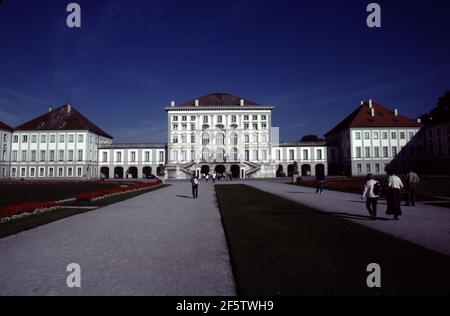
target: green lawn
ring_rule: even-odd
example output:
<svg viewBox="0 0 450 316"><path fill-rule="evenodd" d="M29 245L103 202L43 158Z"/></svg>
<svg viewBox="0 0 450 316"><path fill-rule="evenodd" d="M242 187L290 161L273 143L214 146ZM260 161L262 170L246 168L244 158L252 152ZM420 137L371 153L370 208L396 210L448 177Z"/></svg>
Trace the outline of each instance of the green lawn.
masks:
<svg viewBox="0 0 450 316"><path fill-rule="evenodd" d="M92 202L87 201L79 202L70 202L63 204L66 206L76 207L74 208L65 208L19 219L4 224L0 224L0 238L2 238L11 235L43 225L65 218L79 214L92 211L98 208L112 204L135 197L142 194L167 187L169 185L161 185L161 186L149 188L144 190L122 194L120 195L110 197ZM93 207L93 209L85 209L80 207ZM78 206L81 208L76 208Z"/></svg>
<svg viewBox="0 0 450 316"><path fill-rule="evenodd" d="M17 183L12 183L14 184L4 183L0 183L0 208L5 206L32 202L55 201L61 200L74 197L79 194L101 190L120 186L121 184L104 182L75 182L67 183L63 182L59 183Z"/></svg>
<svg viewBox="0 0 450 316"><path fill-rule="evenodd" d="M450 293L450 257L440 254L419 246L340 218L317 211L283 198L243 185L216 185L217 197L228 242L239 295L261 296L272 295L406 295L410 294L427 295L437 294L443 295ZM371 289L366 286L366 266L371 263L379 263L382 270L382 288Z"/></svg>

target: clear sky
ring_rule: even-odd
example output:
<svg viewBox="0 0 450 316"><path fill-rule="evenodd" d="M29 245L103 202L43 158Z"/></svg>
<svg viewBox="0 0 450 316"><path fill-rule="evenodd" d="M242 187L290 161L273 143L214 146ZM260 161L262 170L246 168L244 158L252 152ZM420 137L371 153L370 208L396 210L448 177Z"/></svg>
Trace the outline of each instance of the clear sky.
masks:
<svg viewBox="0 0 450 316"><path fill-rule="evenodd" d="M360 100L371 98L391 108L398 107L403 114L415 117L431 109L444 91L450 89L450 0L410 1L378 1L382 9L382 29L369 29L366 25L366 5L372 1L346 0L287 1L251 0L246 1L220 0L199 1L99 0L74 1L56 0L2 0L0 4L0 120L13 126L46 112L49 105L56 106L70 103L119 141L154 142L166 141L166 114L163 109L172 100L180 103L211 92L227 92L265 104L275 106L274 125L281 127L281 140L296 140L307 134L324 134L359 105ZM81 4L82 29L69 29L66 25L66 7L71 1Z"/></svg>

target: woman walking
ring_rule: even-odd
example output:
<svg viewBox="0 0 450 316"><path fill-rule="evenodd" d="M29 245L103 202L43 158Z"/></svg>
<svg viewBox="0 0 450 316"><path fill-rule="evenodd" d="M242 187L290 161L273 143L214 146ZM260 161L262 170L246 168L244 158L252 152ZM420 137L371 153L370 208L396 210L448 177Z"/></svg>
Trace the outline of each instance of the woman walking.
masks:
<svg viewBox="0 0 450 316"><path fill-rule="evenodd" d="M393 220L399 220L399 216L403 215L402 214L401 207L401 189L403 188L403 184L400 178L395 175L393 171L388 171L388 177L389 175L388 184L387 209L386 214L394 216Z"/></svg>

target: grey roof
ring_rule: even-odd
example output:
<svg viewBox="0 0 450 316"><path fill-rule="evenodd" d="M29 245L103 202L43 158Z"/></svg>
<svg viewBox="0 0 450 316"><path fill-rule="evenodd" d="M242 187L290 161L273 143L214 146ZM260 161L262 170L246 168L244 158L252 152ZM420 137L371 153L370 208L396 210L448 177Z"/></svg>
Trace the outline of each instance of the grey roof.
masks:
<svg viewBox="0 0 450 316"><path fill-rule="evenodd" d="M165 143L114 143L116 144L105 145L101 145L100 144L99 149L156 149L160 148L163 149L167 146L166 145Z"/></svg>
<svg viewBox="0 0 450 316"><path fill-rule="evenodd" d="M316 146L326 146L326 142L324 139L323 141L319 141L301 142L303 141L297 142L280 142L279 145L281 147L297 147Z"/></svg>

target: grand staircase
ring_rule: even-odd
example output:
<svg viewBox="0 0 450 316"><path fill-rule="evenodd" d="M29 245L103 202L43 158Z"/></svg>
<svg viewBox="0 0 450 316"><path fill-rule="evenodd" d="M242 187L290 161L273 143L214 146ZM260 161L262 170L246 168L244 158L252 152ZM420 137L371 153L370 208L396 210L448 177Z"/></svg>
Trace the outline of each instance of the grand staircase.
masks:
<svg viewBox="0 0 450 316"><path fill-rule="evenodd" d="M246 161L243 163L251 168L251 169L246 171L245 174L246 177L250 177L257 172L261 170L261 165L254 163Z"/></svg>
<svg viewBox="0 0 450 316"><path fill-rule="evenodd" d="M191 167L195 165L195 162L191 162L189 163L188 163L179 167L180 170L190 177L191 175L192 177L193 171L192 169L191 171Z"/></svg>

